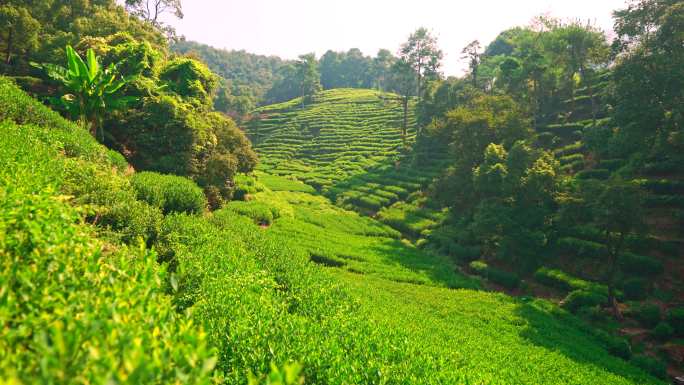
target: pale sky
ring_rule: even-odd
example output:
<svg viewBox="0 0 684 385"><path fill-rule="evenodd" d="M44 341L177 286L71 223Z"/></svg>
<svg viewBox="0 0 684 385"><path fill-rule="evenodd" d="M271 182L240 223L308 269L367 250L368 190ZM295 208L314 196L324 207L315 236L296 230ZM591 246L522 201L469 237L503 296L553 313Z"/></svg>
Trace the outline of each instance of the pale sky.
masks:
<svg viewBox="0 0 684 385"><path fill-rule="evenodd" d="M438 37L440 46L444 52L443 70L446 75L460 75L466 64L460 59L462 47L477 38L483 47L496 37L498 33L513 26L526 25L536 16L543 14L561 18L589 20L608 32L612 31L611 11L625 7L625 0L474 0L468 1L450 0L353 0L337 1L315 0L182 0L185 16L184 20L169 20L185 38L220 48L244 50L249 52L292 59L303 53L314 52L319 56L329 49L340 51L358 47L364 54L374 56L380 48L386 48L396 54L399 47L416 28L423 26L429 29Z"/></svg>

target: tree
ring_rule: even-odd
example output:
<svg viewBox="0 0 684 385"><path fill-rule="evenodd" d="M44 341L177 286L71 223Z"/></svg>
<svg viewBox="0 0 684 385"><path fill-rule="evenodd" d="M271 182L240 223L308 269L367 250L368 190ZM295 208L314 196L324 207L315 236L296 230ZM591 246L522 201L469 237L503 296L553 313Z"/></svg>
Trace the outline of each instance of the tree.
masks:
<svg viewBox="0 0 684 385"><path fill-rule="evenodd" d="M416 75L416 94L420 97L422 89L422 84L425 77L439 77L439 70L443 56L442 52L438 47L436 38L431 35L427 29L421 27L411 34L406 42L401 47L399 52L400 58L412 68Z"/></svg>
<svg viewBox="0 0 684 385"><path fill-rule="evenodd" d="M684 91L684 37L682 33L684 22L684 5L681 1L671 0L656 1L650 0L642 0L631 4L626 9L615 12L615 28L617 35L613 45L618 54L613 78L615 83L615 120L621 128L619 132L623 150L649 151L651 156L661 158L680 159L684 151Z"/></svg>
<svg viewBox="0 0 684 385"><path fill-rule="evenodd" d="M140 17L158 27L162 25L159 19L162 14L171 13L177 18L182 19L184 16L182 9L181 0L125 0L126 8L133 14Z"/></svg>
<svg viewBox="0 0 684 385"><path fill-rule="evenodd" d="M479 52L481 48L478 40L474 40L465 47L462 51L462 58L468 60L473 84L473 87L477 88L477 82L478 68L480 61L481 53Z"/></svg>
<svg viewBox="0 0 684 385"><path fill-rule="evenodd" d="M626 238L634 233L640 232L644 226L643 217L643 194L639 186L632 182L615 179L607 182L587 182L583 188L584 200L588 206L594 223L598 228L602 230L604 241L607 247L607 271L605 279L608 286L608 304L612 309L616 318L622 318L616 299L615 289L620 272L620 259L624 254L626 246Z"/></svg>
<svg viewBox="0 0 684 385"><path fill-rule="evenodd" d="M25 53L35 48L38 44L38 32L40 28L39 22L32 17L29 11L23 7L17 7L10 5L2 5L0 8L0 25L2 25L0 32L0 40L5 44L4 53L4 61L6 65L10 65L13 53Z"/></svg>
<svg viewBox="0 0 684 385"><path fill-rule="evenodd" d="M296 65L296 75L300 85L300 95L302 98L302 105L306 102L311 100L311 97L321 90L320 77L318 70L318 66L315 54L311 53L310 54L300 55Z"/></svg>
<svg viewBox="0 0 684 385"><path fill-rule="evenodd" d="M372 61L371 68L373 80L372 86L380 90L385 91L387 90L388 85L391 75L392 67L396 59L389 50L384 49L380 49L375 57Z"/></svg>
<svg viewBox="0 0 684 385"><path fill-rule="evenodd" d="M590 24L583 25L578 22L573 22L566 25L562 25L555 28L550 32L550 39L553 43L551 48L554 50L559 63L563 66L567 82L570 86L571 106L571 112L575 111L575 91L578 80L586 84L590 96L592 119L596 121L596 110L593 87L595 72L597 68L606 67L608 60L608 47L604 33Z"/></svg>
<svg viewBox="0 0 684 385"><path fill-rule="evenodd" d="M340 70L341 58L342 54L328 49L322 56L319 63L321 78L321 84L324 89L329 89L341 87L344 84Z"/></svg>
<svg viewBox="0 0 684 385"><path fill-rule="evenodd" d="M415 94L417 77L412 65L403 59L398 59L392 67L392 80L393 90L400 95L403 108L402 139L406 140L408 125L408 108L410 97Z"/></svg>
<svg viewBox="0 0 684 385"><path fill-rule="evenodd" d="M131 96L121 96L116 93L136 76L122 77L117 73L117 64L112 64L105 68L100 65L92 49L87 50L87 64L71 46L66 46L67 68L48 63L34 66L44 69L48 76L61 83L67 90L71 91L55 101L71 115L78 118L83 124L88 126L92 135L97 138L99 133L99 140L104 141L104 133L101 129L101 122L103 117L108 110L121 109L138 98Z"/></svg>

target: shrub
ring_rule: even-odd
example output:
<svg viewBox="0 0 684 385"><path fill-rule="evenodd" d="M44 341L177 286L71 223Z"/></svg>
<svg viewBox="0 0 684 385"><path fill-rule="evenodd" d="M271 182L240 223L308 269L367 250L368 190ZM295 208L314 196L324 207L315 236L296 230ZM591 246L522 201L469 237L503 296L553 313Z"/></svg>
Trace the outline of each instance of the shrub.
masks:
<svg viewBox="0 0 684 385"><path fill-rule="evenodd" d="M591 241L570 237L563 237L558 240L557 243L558 252L564 254L576 255L582 258L601 258L607 252L606 248L603 244Z"/></svg>
<svg viewBox="0 0 684 385"><path fill-rule="evenodd" d="M612 341L608 344L607 349L610 354L621 358L627 360L631 357L632 353L630 344L627 340L623 338L616 337L611 340Z"/></svg>
<svg viewBox="0 0 684 385"><path fill-rule="evenodd" d="M576 154L573 154L565 156L562 157L558 159L561 165L565 165L570 164L576 162L584 162L584 155L580 153Z"/></svg>
<svg viewBox="0 0 684 385"><path fill-rule="evenodd" d="M668 322L660 321L652 331L654 337L659 340L664 341L668 339L673 336L674 332L673 328Z"/></svg>
<svg viewBox="0 0 684 385"><path fill-rule="evenodd" d="M663 265L661 261L652 257L634 254L632 253L624 253L620 259L620 262L624 271L637 275L648 275L653 276L661 274L663 271Z"/></svg>
<svg viewBox="0 0 684 385"><path fill-rule="evenodd" d="M636 355L631 358L630 363L659 378L663 379L667 379L667 368L666 364L662 361L656 358L644 355Z"/></svg>
<svg viewBox="0 0 684 385"><path fill-rule="evenodd" d="M674 331L677 335L684 336L684 308L675 308L670 310L669 310L667 318L668 322L672 326Z"/></svg>
<svg viewBox="0 0 684 385"><path fill-rule="evenodd" d="M647 294L647 281L642 278L631 278L624 281L622 286L622 290L624 295L626 299L631 300L642 300L646 298Z"/></svg>
<svg viewBox="0 0 684 385"><path fill-rule="evenodd" d="M507 288L511 289L519 287L521 282L519 277L516 274L488 266L484 261L472 261L469 265L472 270L477 274L491 281L491 282L499 284Z"/></svg>
<svg viewBox="0 0 684 385"><path fill-rule="evenodd" d="M663 179L658 180L644 179L637 181L642 187L651 192L656 194L671 195L675 195L684 193L684 182L675 180Z"/></svg>
<svg viewBox="0 0 684 385"><path fill-rule="evenodd" d="M646 303L639 305L630 310L629 314L639 321L642 325L646 327L651 328L655 327L661 320L661 310L659 306L655 304L651 303Z"/></svg>
<svg viewBox="0 0 684 385"><path fill-rule="evenodd" d="M556 137L553 133L549 132L541 132L536 135L536 143L538 146L545 147L549 148L553 146Z"/></svg>
<svg viewBox="0 0 684 385"><path fill-rule="evenodd" d="M129 165L124 156L120 153L116 151L112 150L107 150L107 156L111 164L115 167L120 171L124 172L128 169Z"/></svg>
<svg viewBox="0 0 684 385"><path fill-rule="evenodd" d="M236 175L234 179L234 185L235 183L233 198L239 200L245 200L248 195L254 194L258 192L264 191L265 187L262 183L258 182L254 176L246 175L242 174L240 175Z"/></svg>
<svg viewBox="0 0 684 385"><path fill-rule="evenodd" d="M199 213L203 212L207 205L207 200L202 190L193 181L183 177L171 175L165 175L152 172L141 172L134 174L131 178L131 182L137 194L138 199L142 200L160 209L166 214L173 212Z"/></svg>
<svg viewBox="0 0 684 385"><path fill-rule="evenodd" d="M610 177L610 171L606 169L593 169L580 171L575 175L579 179L592 179L605 180Z"/></svg>
<svg viewBox="0 0 684 385"><path fill-rule="evenodd" d="M625 161L624 159L605 159L600 161L598 167L602 169L606 169L612 172L613 172L624 166L626 162Z"/></svg>
<svg viewBox="0 0 684 385"><path fill-rule="evenodd" d="M159 209L136 199L136 195L128 179L113 171L79 159L66 159L64 168L65 174L62 190L66 194L74 196L73 203L87 207L89 212L88 220L104 229L111 230L112 234L127 243L136 243L138 238L153 242L158 233L162 215Z"/></svg>
<svg viewBox="0 0 684 385"><path fill-rule="evenodd" d="M562 307L572 312L576 312L580 309L584 307L596 306L607 302L607 297L603 294L592 291L585 290L579 289L581 290L575 290L571 292L565 297L561 303Z"/></svg>
<svg viewBox="0 0 684 385"><path fill-rule="evenodd" d="M589 287L590 283L586 281L573 277L562 271L543 267L535 271L534 278L541 283L562 290L567 291L575 289L580 289Z"/></svg>
<svg viewBox="0 0 684 385"><path fill-rule="evenodd" d="M0 178L0 290L3 298L0 307L4 326L0 331L0 381L10 383L109 383L186 383L209 385L215 360L207 343L207 336L184 315L176 312L162 284L167 276L157 263L155 256L142 248L128 249L124 247L114 248L97 240L90 227L78 225L80 213L55 196L51 187L35 193L26 189L30 179L4 186L5 178Z"/></svg>
<svg viewBox="0 0 684 385"><path fill-rule="evenodd" d="M278 208L263 202L257 201L234 201L224 205L224 209L232 211L238 214L246 216L254 220L256 224L269 225L276 219L280 217L280 212Z"/></svg>
<svg viewBox="0 0 684 385"><path fill-rule="evenodd" d="M605 345L607 350L610 354L623 359L629 360L632 355L632 349L630 344L628 340L624 338L615 336L602 331L598 335Z"/></svg>

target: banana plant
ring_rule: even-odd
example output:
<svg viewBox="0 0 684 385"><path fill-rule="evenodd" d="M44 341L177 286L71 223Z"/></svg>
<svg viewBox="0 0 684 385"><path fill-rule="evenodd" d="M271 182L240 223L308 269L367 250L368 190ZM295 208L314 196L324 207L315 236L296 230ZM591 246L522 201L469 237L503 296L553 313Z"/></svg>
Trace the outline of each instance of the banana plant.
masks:
<svg viewBox="0 0 684 385"><path fill-rule="evenodd" d="M138 100L138 97L117 95L122 87L134 80L137 75L131 76L120 76L117 71L118 63L111 64L105 68L100 65L93 50L88 48L85 62L69 44L66 48L67 67L49 63L39 64L31 63L36 67L43 69L49 77L61 83L68 92L58 98L53 98L52 102L65 110L70 115L88 129L93 136L101 141L104 141L104 133L102 127L102 120L105 113L109 110L121 109Z"/></svg>

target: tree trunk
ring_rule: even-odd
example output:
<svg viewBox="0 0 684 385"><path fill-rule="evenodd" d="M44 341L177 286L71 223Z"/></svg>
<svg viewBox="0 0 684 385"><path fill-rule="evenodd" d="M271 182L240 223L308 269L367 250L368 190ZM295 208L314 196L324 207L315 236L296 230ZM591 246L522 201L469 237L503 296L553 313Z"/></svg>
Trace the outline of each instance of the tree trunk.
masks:
<svg viewBox="0 0 684 385"><path fill-rule="evenodd" d="M97 119L95 118L91 118L89 122L90 128L89 126L89 130L92 136L96 139L97 139L98 129Z"/></svg>
<svg viewBox="0 0 684 385"><path fill-rule="evenodd" d="M473 81L473 87L476 88L477 88L477 69L478 65L474 63L472 71Z"/></svg>
<svg viewBox="0 0 684 385"><path fill-rule="evenodd" d="M8 32L8 37L6 53L6 59L5 61L8 66L10 64L12 47L13 34L13 30L11 27Z"/></svg>
<svg viewBox="0 0 684 385"><path fill-rule="evenodd" d="M609 270L607 282L608 286L608 307L610 307L614 316L618 321L622 321L624 318L619 308L617 299L615 293L615 280L618 267L618 259L621 252L624 239L624 233L620 233L619 237L617 241L610 250L610 255ZM610 236L608 233L606 239L610 240Z"/></svg>

